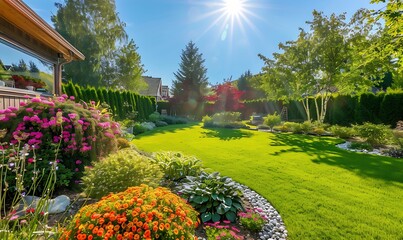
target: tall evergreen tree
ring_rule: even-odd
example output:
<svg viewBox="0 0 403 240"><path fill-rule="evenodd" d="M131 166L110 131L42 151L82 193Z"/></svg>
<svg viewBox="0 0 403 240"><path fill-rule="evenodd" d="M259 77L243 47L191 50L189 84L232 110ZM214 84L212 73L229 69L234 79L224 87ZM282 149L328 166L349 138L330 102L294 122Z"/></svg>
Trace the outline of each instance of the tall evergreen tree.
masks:
<svg viewBox="0 0 403 240"><path fill-rule="evenodd" d="M173 86L171 92L175 101L178 106L178 110L181 114L199 116L203 106L204 97L207 92L208 79L206 75L207 71L206 67L204 65L205 60L204 60L202 55L199 51L194 42L190 41L182 52L178 71L174 74L176 79L173 82Z"/></svg>

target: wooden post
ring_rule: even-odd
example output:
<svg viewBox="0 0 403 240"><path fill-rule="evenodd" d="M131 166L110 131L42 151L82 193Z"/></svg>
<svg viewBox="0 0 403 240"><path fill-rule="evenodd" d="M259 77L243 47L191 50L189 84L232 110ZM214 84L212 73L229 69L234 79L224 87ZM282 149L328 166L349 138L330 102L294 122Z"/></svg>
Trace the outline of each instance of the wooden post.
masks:
<svg viewBox="0 0 403 240"><path fill-rule="evenodd" d="M55 95L60 96L62 93L62 67L63 63L59 63L59 62L54 64L54 94L57 94Z"/></svg>

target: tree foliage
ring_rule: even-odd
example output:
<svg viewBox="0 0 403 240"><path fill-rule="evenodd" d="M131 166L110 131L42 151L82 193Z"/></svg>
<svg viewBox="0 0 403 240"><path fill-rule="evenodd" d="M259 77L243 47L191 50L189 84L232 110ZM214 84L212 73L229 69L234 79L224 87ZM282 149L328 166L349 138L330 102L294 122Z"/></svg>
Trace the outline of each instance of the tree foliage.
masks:
<svg viewBox="0 0 403 240"><path fill-rule="evenodd" d="M326 115L328 102L333 92L348 94L367 91L379 81L383 79L386 70L392 68L390 56L375 58L368 58L367 48L378 42L382 42L383 30L381 26L366 20L369 12L364 10L359 10L353 17L350 22L346 22L345 14L325 16L322 12L314 11L312 21L307 22L310 28L309 33L301 28L297 40L278 44L283 53L274 53L272 60L260 54L259 56L265 63L262 74L255 79L262 87L271 99L279 100L297 100L302 101L306 114L307 120L311 120L309 102L308 98L313 96L317 121L323 122Z"/></svg>
<svg viewBox="0 0 403 240"><path fill-rule="evenodd" d="M175 78L171 92L175 102L182 111L182 114L198 115L201 111L203 101L207 91L208 79L206 75L207 71L206 67L204 65L205 60L197 47L194 42L190 41L182 52L178 71L174 74Z"/></svg>
<svg viewBox="0 0 403 240"><path fill-rule="evenodd" d="M234 112L244 107L243 103L241 102L241 98L244 93L244 91L242 91L238 90L236 86L235 86L230 82L226 82L218 85L213 88L214 94L206 97L207 101L214 102L214 107L216 112L221 112L225 111L228 112Z"/></svg>
<svg viewBox="0 0 403 240"><path fill-rule="evenodd" d="M75 83L82 85L103 86L128 89L138 91L142 81L141 75L144 71L140 60L140 56L136 53L137 48L133 40L128 41L127 35L124 29L125 25L119 18L116 9L114 0L90 0L86 1L74 0L65 0L64 4L56 3L57 14L51 17L56 30L65 38L82 52L87 58L83 61L75 61L65 66L64 71L67 76Z"/></svg>
<svg viewBox="0 0 403 240"><path fill-rule="evenodd" d="M38 73L39 71L38 67L36 65L33 61L30 61L29 64L29 71L33 73Z"/></svg>

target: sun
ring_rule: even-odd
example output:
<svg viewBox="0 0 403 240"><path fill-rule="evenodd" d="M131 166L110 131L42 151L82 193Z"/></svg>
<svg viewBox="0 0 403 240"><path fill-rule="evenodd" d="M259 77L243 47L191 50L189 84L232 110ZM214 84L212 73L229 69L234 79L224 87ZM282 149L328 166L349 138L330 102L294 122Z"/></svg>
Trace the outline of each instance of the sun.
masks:
<svg viewBox="0 0 403 240"><path fill-rule="evenodd" d="M227 14L232 17L241 15L244 11L245 9L245 5L243 0L224 0L224 6L226 14Z"/></svg>

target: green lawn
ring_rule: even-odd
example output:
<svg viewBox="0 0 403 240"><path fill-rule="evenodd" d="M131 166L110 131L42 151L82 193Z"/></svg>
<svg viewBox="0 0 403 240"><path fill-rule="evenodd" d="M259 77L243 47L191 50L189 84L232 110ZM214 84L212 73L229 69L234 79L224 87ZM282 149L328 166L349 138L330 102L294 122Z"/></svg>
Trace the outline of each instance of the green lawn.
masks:
<svg viewBox="0 0 403 240"><path fill-rule="evenodd" d="M334 146L341 141L334 138L322 138L300 135L276 134L246 130L213 129L204 129L198 124L188 124L160 128L138 136L132 141L139 149L150 152L164 150L178 151L196 156L202 160L204 166L228 176L253 189L269 200L280 213L289 232L289 239L403 239L403 160L355 153L342 150Z"/></svg>

